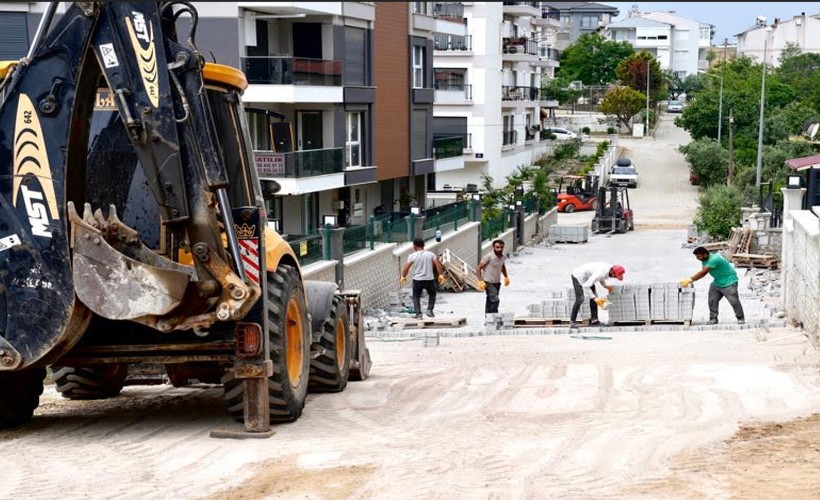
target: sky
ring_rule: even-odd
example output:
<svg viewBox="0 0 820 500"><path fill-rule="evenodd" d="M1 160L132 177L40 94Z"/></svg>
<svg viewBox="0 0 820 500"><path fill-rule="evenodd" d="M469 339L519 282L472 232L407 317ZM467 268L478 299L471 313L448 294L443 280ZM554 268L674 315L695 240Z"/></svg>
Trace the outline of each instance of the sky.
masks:
<svg viewBox="0 0 820 500"><path fill-rule="evenodd" d="M805 11L807 15L820 13L820 2L720 2L611 2L603 0L599 0L595 3L616 7L620 12L616 20L624 19L633 5L638 5L641 12L662 11L674 11L681 16L714 25L715 34L712 44L721 45L727 37L729 45L736 42L735 35L746 30L755 24L757 16L766 16L768 25L772 23L775 18L786 20Z"/></svg>

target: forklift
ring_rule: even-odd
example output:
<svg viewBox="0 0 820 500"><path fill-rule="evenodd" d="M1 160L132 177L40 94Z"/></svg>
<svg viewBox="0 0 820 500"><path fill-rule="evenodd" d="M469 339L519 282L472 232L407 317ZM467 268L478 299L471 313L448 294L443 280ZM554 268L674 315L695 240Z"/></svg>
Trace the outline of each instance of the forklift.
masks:
<svg viewBox="0 0 820 500"><path fill-rule="evenodd" d="M611 186L609 187L600 187L598 191L596 212L591 224L591 229L593 233L623 233L629 230L634 230L634 215L629 202L628 188L624 187Z"/></svg>
<svg viewBox="0 0 820 500"><path fill-rule="evenodd" d="M575 175L564 175L560 177L558 191L556 198L557 202L557 208L558 212L571 213L575 211L591 210L595 210L597 205L598 179L598 175L589 173L583 176ZM562 191L565 184L566 186Z"/></svg>

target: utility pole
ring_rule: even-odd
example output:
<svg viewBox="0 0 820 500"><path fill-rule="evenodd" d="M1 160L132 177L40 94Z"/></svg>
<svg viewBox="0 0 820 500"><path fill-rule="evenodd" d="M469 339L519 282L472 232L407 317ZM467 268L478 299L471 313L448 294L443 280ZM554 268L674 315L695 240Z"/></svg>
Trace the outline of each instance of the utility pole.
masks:
<svg viewBox="0 0 820 500"><path fill-rule="evenodd" d="M734 161L733 140L733 110L730 108L728 120L729 126L729 136L728 153L729 157L728 162L728 168L727 185L731 186L733 183Z"/></svg>

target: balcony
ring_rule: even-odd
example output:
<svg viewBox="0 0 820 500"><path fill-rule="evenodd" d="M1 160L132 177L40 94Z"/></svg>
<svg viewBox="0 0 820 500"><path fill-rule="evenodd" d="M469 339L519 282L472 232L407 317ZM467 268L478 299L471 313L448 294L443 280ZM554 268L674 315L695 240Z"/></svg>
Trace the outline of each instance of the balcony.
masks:
<svg viewBox="0 0 820 500"><path fill-rule="evenodd" d="M540 89L536 87L514 86L502 86L502 101L539 101Z"/></svg>
<svg viewBox="0 0 820 500"><path fill-rule="evenodd" d="M329 149L307 150L285 153L278 153L271 151L254 151L254 159L259 178L277 180L282 187L281 194L285 195L302 194L336 188L345 187L343 148L327 148Z"/></svg>
<svg viewBox="0 0 820 500"><path fill-rule="evenodd" d="M503 38L502 43L502 58L506 61L535 61L538 54L538 43L525 37L519 37L517 38Z"/></svg>
<svg viewBox="0 0 820 500"><path fill-rule="evenodd" d="M561 27L560 14L558 10L553 10L543 9L541 12L541 16L536 18L531 21L533 25L538 26L551 26L557 28Z"/></svg>
<svg viewBox="0 0 820 500"><path fill-rule="evenodd" d="M547 47L539 47L538 54L539 60L533 64L537 66L544 67L551 67L556 68L560 66L559 60L561 53L557 50L553 48Z"/></svg>
<svg viewBox="0 0 820 500"><path fill-rule="evenodd" d="M540 2L503 2L503 14L506 15L522 17L536 17L540 18L541 14Z"/></svg>
<svg viewBox="0 0 820 500"><path fill-rule="evenodd" d="M466 142L466 136L454 136L450 137L434 139L433 144L433 152L435 160L450 158L463 155Z"/></svg>
<svg viewBox="0 0 820 500"><path fill-rule="evenodd" d="M438 2L433 4L433 17L439 20L441 20L459 24L467 24L464 15L464 5L460 2Z"/></svg>
<svg viewBox="0 0 820 500"><path fill-rule="evenodd" d="M440 82L435 82L435 94L434 101L436 105L459 104L472 104L472 85L460 83Z"/></svg>
<svg viewBox="0 0 820 500"><path fill-rule="evenodd" d="M442 52L453 53L457 55L472 51L472 35L461 36L437 33L434 36L434 50L437 52ZM439 56L443 54L435 54Z"/></svg>
<svg viewBox="0 0 820 500"><path fill-rule="evenodd" d="M341 87L341 61L271 56L241 57L243 68L249 84L296 85Z"/></svg>

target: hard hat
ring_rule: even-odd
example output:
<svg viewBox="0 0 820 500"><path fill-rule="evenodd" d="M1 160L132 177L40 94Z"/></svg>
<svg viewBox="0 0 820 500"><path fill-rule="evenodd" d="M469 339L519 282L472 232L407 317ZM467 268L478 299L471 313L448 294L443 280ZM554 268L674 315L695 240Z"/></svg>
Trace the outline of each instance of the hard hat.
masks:
<svg viewBox="0 0 820 500"><path fill-rule="evenodd" d="M625 273L625 269L623 266L619 265L613 265L611 269L611 271L615 278L622 280Z"/></svg>

